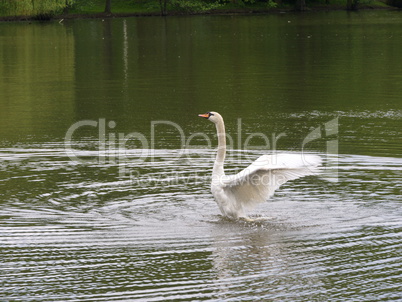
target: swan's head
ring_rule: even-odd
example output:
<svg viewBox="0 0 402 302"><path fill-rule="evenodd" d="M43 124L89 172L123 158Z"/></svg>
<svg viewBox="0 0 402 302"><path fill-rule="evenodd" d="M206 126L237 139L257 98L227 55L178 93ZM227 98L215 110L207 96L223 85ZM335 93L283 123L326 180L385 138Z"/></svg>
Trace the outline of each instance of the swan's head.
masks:
<svg viewBox="0 0 402 302"><path fill-rule="evenodd" d="M197 116L205 118L216 124L217 123L221 121L223 121L223 119L221 115L219 113L211 111L204 114L200 114Z"/></svg>

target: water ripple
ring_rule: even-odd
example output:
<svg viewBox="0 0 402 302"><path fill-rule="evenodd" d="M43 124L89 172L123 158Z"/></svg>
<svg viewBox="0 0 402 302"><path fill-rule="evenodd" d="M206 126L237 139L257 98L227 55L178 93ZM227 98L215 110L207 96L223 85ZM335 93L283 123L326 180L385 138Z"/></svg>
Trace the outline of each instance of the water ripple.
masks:
<svg viewBox="0 0 402 302"><path fill-rule="evenodd" d="M359 300L397 300L402 298L399 290L402 273L401 257L402 241L400 184L402 163L400 158L342 155L338 159L338 183L330 183L315 177L304 178L285 185L277 193L272 200L260 206L252 215L271 216L269 220L252 223L231 221L221 217L209 191L209 174L212 151L197 151L197 168L189 161L172 160L177 150L160 150L155 158L157 164L146 161L142 167L132 163L131 168L143 169L134 182L129 178L120 178L115 165L66 165L67 159L60 149L15 149L0 150L3 162L2 197L4 201L1 209L0 244L2 251L1 267L7 278L1 277L3 292L2 300L23 301L60 301L168 301L222 300L229 301L271 300L290 301L301 300L326 301L329 295L332 301ZM244 162L244 153L233 151L228 160L229 171L235 172L240 158ZM261 151L249 151L256 157ZM192 177L195 170L198 178Z"/></svg>

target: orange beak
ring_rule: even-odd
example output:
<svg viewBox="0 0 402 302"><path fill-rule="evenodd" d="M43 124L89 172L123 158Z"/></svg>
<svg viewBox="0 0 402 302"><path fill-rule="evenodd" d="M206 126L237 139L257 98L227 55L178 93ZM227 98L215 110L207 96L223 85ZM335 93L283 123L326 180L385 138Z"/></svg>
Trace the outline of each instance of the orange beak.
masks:
<svg viewBox="0 0 402 302"><path fill-rule="evenodd" d="M209 118L209 114L207 113L203 114L200 114L197 116L205 118Z"/></svg>

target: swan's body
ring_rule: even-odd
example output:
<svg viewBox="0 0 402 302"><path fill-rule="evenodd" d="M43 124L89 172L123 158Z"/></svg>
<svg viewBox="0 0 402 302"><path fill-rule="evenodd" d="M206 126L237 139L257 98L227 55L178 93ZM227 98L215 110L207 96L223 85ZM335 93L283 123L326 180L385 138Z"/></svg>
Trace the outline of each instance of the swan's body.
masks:
<svg viewBox="0 0 402 302"><path fill-rule="evenodd" d="M249 166L238 174L230 176L225 175L224 168L224 163L226 152L226 137L224 124L222 116L218 113L214 112L207 113L198 115L211 121L216 125L218 140L218 149L216 159L213 167L211 189L213 195L218 205L220 210L224 216L235 219L242 218L248 218L245 214L245 210L250 209L257 204L265 201L273 195L275 190L287 181L313 174L317 169L321 162L320 156L299 154L286 154L264 155L260 157Z"/></svg>

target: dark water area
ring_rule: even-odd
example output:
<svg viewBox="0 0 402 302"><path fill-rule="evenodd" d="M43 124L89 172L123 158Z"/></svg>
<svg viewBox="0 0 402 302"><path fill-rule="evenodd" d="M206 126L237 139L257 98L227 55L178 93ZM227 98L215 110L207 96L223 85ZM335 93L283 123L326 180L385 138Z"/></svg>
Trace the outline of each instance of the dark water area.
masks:
<svg viewBox="0 0 402 302"><path fill-rule="evenodd" d="M356 13L341 12L248 16L226 16L160 17L93 20L69 20L46 23L0 23L0 197L1 301L347 301L401 301L402 253L402 141L402 62L399 58L402 47L401 12L368 12ZM216 150L216 135L214 126L196 116L210 110L219 111L225 119L229 147L226 166L227 174L239 172L260 155L277 151L314 153L325 160L322 174L292 181L281 187L271 199L250 213L252 217L269 216L268 220L257 222L231 221L222 217L210 191L210 176Z"/></svg>

